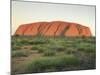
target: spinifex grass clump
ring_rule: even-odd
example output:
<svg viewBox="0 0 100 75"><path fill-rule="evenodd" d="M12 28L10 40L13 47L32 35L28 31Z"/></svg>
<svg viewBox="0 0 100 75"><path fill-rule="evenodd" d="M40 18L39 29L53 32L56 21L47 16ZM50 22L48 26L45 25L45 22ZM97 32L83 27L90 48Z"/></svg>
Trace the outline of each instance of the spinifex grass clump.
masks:
<svg viewBox="0 0 100 75"><path fill-rule="evenodd" d="M63 51L67 54L74 54L78 51L74 48L67 47L65 51Z"/></svg>
<svg viewBox="0 0 100 75"><path fill-rule="evenodd" d="M52 69L55 71L61 71L65 69L66 71L69 67L72 68L80 64L80 62L78 58L72 55L62 55L64 56L52 57L42 57L36 60L33 60L28 66L27 71L28 73L35 72L46 72L47 70L51 71L50 70L52 71Z"/></svg>
<svg viewBox="0 0 100 75"><path fill-rule="evenodd" d="M87 44L89 45L83 44L81 44L77 47L78 51L82 51L88 53L95 53L96 49L95 51L96 47L92 44Z"/></svg>
<svg viewBox="0 0 100 75"><path fill-rule="evenodd" d="M56 51L54 50L48 50L44 51L43 55L46 56L52 56L56 55Z"/></svg>
<svg viewBox="0 0 100 75"><path fill-rule="evenodd" d="M49 49L41 45L33 45L31 49L32 50L37 50L39 52L37 53L42 53L46 51L47 50Z"/></svg>
<svg viewBox="0 0 100 75"><path fill-rule="evenodd" d="M22 49L21 48L20 46L13 46L12 49L13 51L18 50Z"/></svg>
<svg viewBox="0 0 100 75"><path fill-rule="evenodd" d="M56 51L56 52L60 52L65 51L66 48L65 47L58 44L56 45L54 45L50 47L50 49Z"/></svg>
<svg viewBox="0 0 100 75"><path fill-rule="evenodd" d="M12 53L12 57L27 57L29 54L29 52L25 51L15 51Z"/></svg>

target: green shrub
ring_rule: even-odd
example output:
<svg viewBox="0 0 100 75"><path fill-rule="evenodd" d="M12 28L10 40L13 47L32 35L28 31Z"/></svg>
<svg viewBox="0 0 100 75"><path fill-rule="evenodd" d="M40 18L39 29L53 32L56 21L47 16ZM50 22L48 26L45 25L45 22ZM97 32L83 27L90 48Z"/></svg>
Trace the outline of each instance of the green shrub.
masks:
<svg viewBox="0 0 100 75"><path fill-rule="evenodd" d="M95 53L96 50L95 45L91 45L89 46L80 46L79 45L78 50L81 51L88 53Z"/></svg>
<svg viewBox="0 0 100 75"><path fill-rule="evenodd" d="M95 53L96 50L95 47L88 47L82 51L85 51L83 52L90 53Z"/></svg>
<svg viewBox="0 0 100 75"><path fill-rule="evenodd" d="M96 43L96 41L95 37L87 37L85 38L84 38L82 42L91 43Z"/></svg>
<svg viewBox="0 0 100 75"><path fill-rule="evenodd" d="M24 39L20 41L21 44L28 45L28 40L24 40Z"/></svg>
<svg viewBox="0 0 100 75"><path fill-rule="evenodd" d="M12 50L20 50L22 48L19 46L12 46Z"/></svg>
<svg viewBox="0 0 100 75"><path fill-rule="evenodd" d="M76 53L77 50L76 49L71 47L72 48L69 47L68 46L64 52L67 54L72 54Z"/></svg>
<svg viewBox="0 0 100 75"><path fill-rule="evenodd" d="M33 45L31 49L32 50L38 50L39 49L37 45Z"/></svg>
<svg viewBox="0 0 100 75"><path fill-rule="evenodd" d="M36 44L34 45L39 44L44 44L48 43L48 40L47 40L43 38L34 38L36 39L32 40L33 44Z"/></svg>
<svg viewBox="0 0 100 75"><path fill-rule="evenodd" d="M53 71L57 70L55 71L60 70L60 71L63 70L65 68L70 68L67 66L71 66L74 67L72 66L76 67L75 66L80 64L80 63L77 57L76 57L72 55L67 55L67 56L53 57L43 57L39 59L35 60L34 60L27 66L27 70L26 71L30 73L33 72L44 72L48 70L50 71L50 70L52 71L55 70Z"/></svg>
<svg viewBox="0 0 100 75"><path fill-rule="evenodd" d="M39 44L43 44L47 43L47 41L41 38L42 39L35 38L32 40L33 39L27 40L29 39L24 39L19 42L22 44L28 45L33 44L31 45L35 44L35 45Z"/></svg>
<svg viewBox="0 0 100 75"><path fill-rule="evenodd" d="M13 51L12 53L12 57L25 57L29 55L29 53L25 51Z"/></svg>
<svg viewBox="0 0 100 75"><path fill-rule="evenodd" d="M50 49L55 51L60 52L65 50L65 47L60 45L54 45L50 47Z"/></svg>
<svg viewBox="0 0 100 75"><path fill-rule="evenodd" d="M72 51L70 50L66 50L65 53L68 54L72 54Z"/></svg>
<svg viewBox="0 0 100 75"><path fill-rule="evenodd" d="M33 45L31 49L32 50L36 50L40 53L45 51L46 49L47 51L47 48L43 46L39 45Z"/></svg>
<svg viewBox="0 0 100 75"><path fill-rule="evenodd" d="M48 50L44 51L43 55L46 56L53 56L57 53L55 51L51 50Z"/></svg>

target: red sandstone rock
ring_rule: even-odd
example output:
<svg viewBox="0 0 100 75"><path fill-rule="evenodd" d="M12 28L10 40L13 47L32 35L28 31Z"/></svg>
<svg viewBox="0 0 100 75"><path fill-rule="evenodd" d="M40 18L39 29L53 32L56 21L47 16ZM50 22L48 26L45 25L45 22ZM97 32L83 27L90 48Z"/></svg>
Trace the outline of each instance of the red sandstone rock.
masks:
<svg viewBox="0 0 100 75"><path fill-rule="evenodd" d="M38 35L49 36L92 36L90 29L88 27L80 25L81 24L67 22L59 21L55 21L51 22L37 22L28 24L20 25L18 29L16 31L14 35L19 35L34 36Z"/></svg>

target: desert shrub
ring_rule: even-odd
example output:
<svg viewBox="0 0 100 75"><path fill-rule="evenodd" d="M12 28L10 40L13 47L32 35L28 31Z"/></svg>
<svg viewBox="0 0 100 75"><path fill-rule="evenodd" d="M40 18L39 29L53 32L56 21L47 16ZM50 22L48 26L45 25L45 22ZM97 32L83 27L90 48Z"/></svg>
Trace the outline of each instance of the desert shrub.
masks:
<svg viewBox="0 0 100 75"><path fill-rule="evenodd" d="M38 50L39 49L37 45L33 45L31 49L32 50Z"/></svg>
<svg viewBox="0 0 100 75"><path fill-rule="evenodd" d="M36 45L37 44L44 44L48 43L48 40L43 38L36 38L31 42L34 42L32 43Z"/></svg>
<svg viewBox="0 0 100 75"><path fill-rule="evenodd" d="M43 53L44 51L44 49L38 49L39 54L40 53Z"/></svg>
<svg viewBox="0 0 100 75"><path fill-rule="evenodd" d="M53 50L45 50L43 54L45 56L53 56L57 53Z"/></svg>
<svg viewBox="0 0 100 75"><path fill-rule="evenodd" d="M55 70L53 71L57 70L55 71L60 70L61 70L65 68L70 68L67 66L74 66L79 65L80 62L79 62L78 58L72 55L67 55L67 56L53 57L48 57L50 58L46 57L43 57L39 59L35 60L34 60L27 66L27 70L26 71L30 73L33 72L44 72L48 70L50 71L51 70L52 71ZM52 70L52 69L53 69L54 70Z"/></svg>
<svg viewBox="0 0 100 75"><path fill-rule="evenodd" d="M20 43L27 44L31 45L29 44L36 45L41 44L45 44L49 42L50 41L42 37L38 37L30 38L32 37L28 37L26 38L21 40Z"/></svg>
<svg viewBox="0 0 100 75"><path fill-rule="evenodd" d="M16 43L14 39L11 40L11 45L14 45Z"/></svg>
<svg viewBox="0 0 100 75"><path fill-rule="evenodd" d="M95 37L87 37L85 38L84 38L82 42L91 43L95 43L96 41Z"/></svg>
<svg viewBox="0 0 100 75"><path fill-rule="evenodd" d="M72 51L70 50L66 50L65 53L68 54L72 54Z"/></svg>
<svg viewBox="0 0 100 75"><path fill-rule="evenodd" d="M86 46L82 45L81 44L78 48L79 51L82 51L88 53L92 53L96 51L95 45Z"/></svg>
<svg viewBox="0 0 100 75"><path fill-rule="evenodd" d="M12 46L12 50L20 50L22 48L19 46Z"/></svg>
<svg viewBox="0 0 100 75"><path fill-rule="evenodd" d="M12 53L12 57L25 57L29 55L29 53L25 51L13 51Z"/></svg>
<svg viewBox="0 0 100 75"><path fill-rule="evenodd" d="M40 45L33 45L31 49L32 50L36 50L40 53L44 52L45 51L49 49L45 47Z"/></svg>
<svg viewBox="0 0 100 75"><path fill-rule="evenodd" d="M68 46L64 52L67 54L73 54L77 52L77 50L76 49L71 47L72 48L69 47Z"/></svg>
<svg viewBox="0 0 100 75"><path fill-rule="evenodd" d="M31 40L26 42L28 43L27 44L31 45L35 43Z"/></svg>
<svg viewBox="0 0 100 75"><path fill-rule="evenodd" d="M95 47L88 47L82 51L85 51L83 52L90 53L95 53L96 50Z"/></svg>
<svg viewBox="0 0 100 75"><path fill-rule="evenodd" d="M22 45L18 40L18 36L15 40L15 38L12 38L11 43L12 46L22 46Z"/></svg>
<svg viewBox="0 0 100 75"><path fill-rule="evenodd" d="M76 46L79 51L85 50L89 45L86 44L88 43L81 43Z"/></svg>
<svg viewBox="0 0 100 75"><path fill-rule="evenodd" d="M35 43L30 39L22 39L22 41L21 39L19 43L23 44L24 45L31 45Z"/></svg>
<svg viewBox="0 0 100 75"><path fill-rule="evenodd" d="M50 49L58 52L66 50L65 49L65 47L60 45L54 45L50 47Z"/></svg>

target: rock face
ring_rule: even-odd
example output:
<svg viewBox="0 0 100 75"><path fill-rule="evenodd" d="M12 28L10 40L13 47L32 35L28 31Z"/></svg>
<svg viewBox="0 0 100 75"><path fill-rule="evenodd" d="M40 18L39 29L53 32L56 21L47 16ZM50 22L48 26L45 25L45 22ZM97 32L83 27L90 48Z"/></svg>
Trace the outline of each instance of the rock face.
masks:
<svg viewBox="0 0 100 75"><path fill-rule="evenodd" d="M27 24L20 25L18 29L16 31L14 35L18 35L33 36L41 35L46 36L92 36L90 29L88 27L80 25L81 24L67 22L59 21L54 21L50 22L38 22Z"/></svg>

